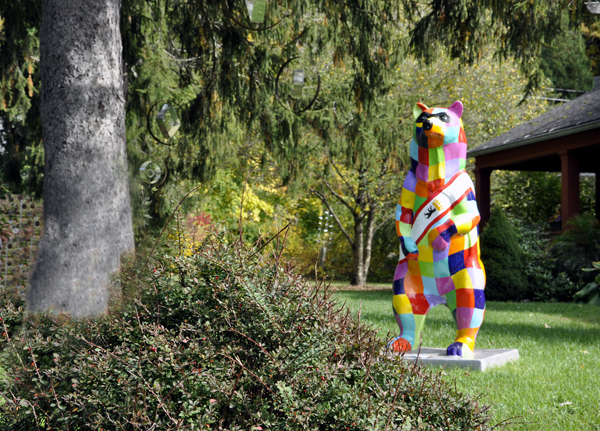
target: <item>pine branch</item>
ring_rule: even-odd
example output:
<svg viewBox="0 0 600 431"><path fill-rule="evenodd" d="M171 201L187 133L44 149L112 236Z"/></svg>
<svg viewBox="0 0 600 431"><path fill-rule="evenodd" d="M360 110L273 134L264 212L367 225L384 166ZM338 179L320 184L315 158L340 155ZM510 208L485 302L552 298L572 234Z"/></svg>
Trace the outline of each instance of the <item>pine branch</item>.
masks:
<svg viewBox="0 0 600 431"><path fill-rule="evenodd" d="M191 62L196 61L201 59L201 57L181 58L179 58L169 52L165 49L163 49L163 52L169 57L171 61L180 62Z"/></svg>
<svg viewBox="0 0 600 431"><path fill-rule="evenodd" d="M389 162L390 156L388 153L382 162L382 165L380 174L378 178L382 178L385 176L389 169Z"/></svg>

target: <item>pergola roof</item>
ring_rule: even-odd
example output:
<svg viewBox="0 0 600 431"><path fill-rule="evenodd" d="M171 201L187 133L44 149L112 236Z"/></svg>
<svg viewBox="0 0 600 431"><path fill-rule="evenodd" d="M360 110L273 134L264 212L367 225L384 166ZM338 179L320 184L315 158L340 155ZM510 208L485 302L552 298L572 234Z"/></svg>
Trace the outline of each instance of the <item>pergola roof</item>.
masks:
<svg viewBox="0 0 600 431"><path fill-rule="evenodd" d="M562 195L561 204L562 219L566 220L579 213L579 172L596 172L596 216L600 218L600 77L596 77L594 89L580 97L550 110L542 115L472 149L467 154L475 159L476 193L483 226L489 219L491 198L490 193L490 174L494 170L562 172L561 183Z"/></svg>
<svg viewBox="0 0 600 431"><path fill-rule="evenodd" d="M593 129L600 128L600 77L595 77L595 85L593 90L569 102L552 109L538 117L520 125L503 134L488 141L468 151L468 157L476 157L523 146L535 143L578 133Z"/></svg>

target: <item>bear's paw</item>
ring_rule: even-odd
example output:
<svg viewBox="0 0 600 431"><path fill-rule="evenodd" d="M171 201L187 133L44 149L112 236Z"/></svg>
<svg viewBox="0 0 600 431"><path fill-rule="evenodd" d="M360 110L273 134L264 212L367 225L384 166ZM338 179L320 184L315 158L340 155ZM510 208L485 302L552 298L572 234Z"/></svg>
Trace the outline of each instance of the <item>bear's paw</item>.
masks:
<svg viewBox="0 0 600 431"><path fill-rule="evenodd" d="M466 359L469 358L473 358L475 353L470 349L468 345L461 342L453 342L447 349L447 356L460 356Z"/></svg>
<svg viewBox="0 0 600 431"><path fill-rule="evenodd" d="M410 342L403 338L399 336L394 339L388 343L388 347L393 350L400 353L404 353L410 351L412 348Z"/></svg>

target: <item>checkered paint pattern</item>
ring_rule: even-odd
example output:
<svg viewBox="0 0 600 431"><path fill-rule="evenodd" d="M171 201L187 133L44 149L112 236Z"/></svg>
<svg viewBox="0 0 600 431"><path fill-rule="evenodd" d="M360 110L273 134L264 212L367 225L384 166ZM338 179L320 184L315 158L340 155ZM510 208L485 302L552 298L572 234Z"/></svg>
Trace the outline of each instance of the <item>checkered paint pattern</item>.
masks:
<svg viewBox="0 0 600 431"><path fill-rule="evenodd" d="M449 308L457 326L455 341L448 348L448 355L467 356L474 348L476 337L485 313L485 272L480 256L478 237L478 225L480 218L473 189L469 186L454 202L447 216L431 224L422 239L415 243L413 225L418 212L441 210L436 195L450 188L451 179L465 174L467 144L461 119L463 108L462 103L457 101L448 108L429 108L419 103L414 107L415 125L413 137L410 146L411 168L404 182L401 196L396 211L396 227L403 258L399 262L394 276L393 289L393 303L394 315L402 333L389 344L394 350L403 351L409 350L418 346L426 315L430 308L443 304ZM472 185L469 178L466 183Z"/></svg>

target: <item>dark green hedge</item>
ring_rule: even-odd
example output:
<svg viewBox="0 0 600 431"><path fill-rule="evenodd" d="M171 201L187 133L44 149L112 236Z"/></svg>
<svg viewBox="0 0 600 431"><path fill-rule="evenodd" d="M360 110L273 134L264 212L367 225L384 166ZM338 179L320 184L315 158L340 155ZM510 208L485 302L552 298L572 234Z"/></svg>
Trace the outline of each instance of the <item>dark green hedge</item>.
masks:
<svg viewBox="0 0 600 431"><path fill-rule="evenodd" d="M527 297L529 286L525 270L525 257L518 242L516 233L499 206L493 208L489 222L481 234L481 258L484 264L486 272L486 282L485 295L487 300L494 301L521 301Z"/></svg>

